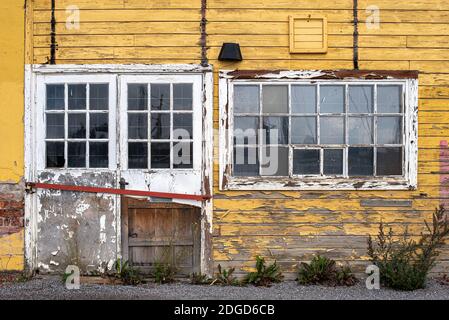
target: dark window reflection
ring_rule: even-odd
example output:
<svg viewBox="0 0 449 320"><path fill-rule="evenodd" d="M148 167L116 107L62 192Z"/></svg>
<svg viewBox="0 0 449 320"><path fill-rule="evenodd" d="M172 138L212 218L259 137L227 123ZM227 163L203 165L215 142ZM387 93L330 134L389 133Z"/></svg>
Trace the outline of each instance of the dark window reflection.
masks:
<svg viewBox="0 0 449 320"><path fill-rule="evenodd" d="M148 145L145 141L144 143L138 142L130 142L128 145L128 167L131 169L144 169L148 167Z"/></svg>
<svg viewBox="0 0 449 320"><path fill-rule="evenodd" d="M46 167L49 168L60 168L64 167L65 162L64 158L64 142L47 142L46 145Z"/></svg>
<svg viewBox="0 0 449 320"><path fill-rule="evenodd" d="M377 175L381 176L392 175L397 175L399 176L403 174L402 169L402 157L403 152L402 151L402 147L392 147L390 148L377 148Z"/></svg>
<svg viewBox="0 0 449 320"><path fill-rule="evenodd" d="M93 139L107 139L108 137L108 114L102 113L91 113L90 116L90 138Z"/></svg>
<svg viewBox="0 0 449 320"><path fill-rule="evenodd" d="M193 85L191 84L174 84L173 87L173 109L176 110L192 110L193 102Z"/></svg>
<svg viewBox="0 0 449 320"><path fill-rule="evenodd" d="M46 119L46 138L49 139L64 139L65 132L64 131L64 114L47 114Z"/></svg>
<svg viewBox="0 0 449 320"><path fill-rule="evenodd" d="M259 168L258 147L234 147L234 161L233 170L235 176L259 176Z"/></svg>
<svg viewBox="0 0 449 320"><path fill-rule="evenodd" d="M86 143L84 142L68 142L68 167L71 168L79 168L86 167Z"/></svg>
<svg viewBox="0 0 449 320"><path fill-rule="evenodd" d="M359 147L350 147L348 153L348 170L350 176L373 176L373 148Z"/></svg>
<svg viewBox="0 0 449 320"><path fill-rule="evenodd" d="M162 168L170 168L170 143L152 143L151 146L151 168L159 169Z"/></svg>
<svg viewBox="0 0 449 320"><path fill-rule="evenodd" d="M128 84L128 110L147 110L148 106L148 85L146 84Z"/></svg>
<svg viewBox="0 0 449 320"><path fill-rule="evenodd" d="M173 126L174 134L173 139L193 139L193 115L191 114L173 114Z"/></svg>
<svg viewBox="0 0 449 320"><path fill-rule="evenodd" d="M77 84L73 85L68 85L68 109L71 110L82 110L86 109L86 85L84 84Z"/></svg>
<svg viewBox="0 0 449 320"><path fill-rule="evenodd" d="M89 157L90 157L89 162L89 166L92 168L107 168L108 166L108 143L106 142L90 142Z"/></svg>
<svg viewBox="0 0 449 320"><path fill-rule="evenodd" d="M83 114L69 114L68 117L68 138L71 139L85 139L86 137L86 114L82 113Z"/></svg>
<svg viewBox="0 0 449 320"><path fill-rule="evenodd" d="M323 167L324 175L342 175L343 173L343 150L341 149L327 149L325 150L324 151L324 160Z"/></svg>
<svg viewBox="0 0 449 320"><path fill-rule="evenodd" d="M134 114L130 113L129 115L128 113L128 138L131 139L148 139L148 117L147 113L142 113Z"/></svg>
<svg viewBox="0 0 449 320"><path fill-rule="evenodd" d="M293 157L293 173L302 175L315 174L320 174L320 150L307 150L294 150Z"/></svg>
<svg viewBox="0 0 449 320"><path fill-rule="evenodd" d="M65 99L64 95L65 91L65 86L63 85L47 85L46 88L46 101L47 99L46 108L48 110L64 110L65 108Z"/></svg>
<svg viewBox="0 0 449 320"><path fill-rule="evenodd" d="M168 84L151 84L151 109L154 110L169 110L170 108L170 85Z"/></svg>
<svg viewBox="0 0 449 320"><path fill-rule="evenodd" d="M89 92L90 100L90 110L108 110L109 104L109 85L107 84L91 84L89 89L90 93Z"/></svg>
<svg viewBox="0 0 449 320"><path fill-rule="evenodd" d="M151 138L154 139L170 139L170 114L153 113L151 116Z"/></svg>

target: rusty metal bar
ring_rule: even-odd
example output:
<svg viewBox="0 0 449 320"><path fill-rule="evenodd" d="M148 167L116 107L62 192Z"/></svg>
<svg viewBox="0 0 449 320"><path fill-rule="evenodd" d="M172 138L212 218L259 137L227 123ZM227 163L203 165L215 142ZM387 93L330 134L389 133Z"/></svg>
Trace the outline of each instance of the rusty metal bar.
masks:
<svg viewBox="0 0 449 320"><path fill-rule="evenodd" d="M185 194L169 193L148 191L134 190L129 190L110 188L91 187L85 186L66 185L58 184L40 183L28 182L26 184L27 188L45 189L52 190L72 191L76 192L95 193L102 193L122 195L140 196L145 197L150 197L170 199L179 199L190 200L203 201L211 199L211 196L199 195Z"/></svg>

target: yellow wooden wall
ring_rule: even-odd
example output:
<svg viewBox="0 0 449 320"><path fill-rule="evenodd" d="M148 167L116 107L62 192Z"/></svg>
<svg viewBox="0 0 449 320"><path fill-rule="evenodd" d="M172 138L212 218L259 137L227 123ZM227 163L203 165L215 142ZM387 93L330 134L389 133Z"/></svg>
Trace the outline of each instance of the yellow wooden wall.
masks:
<svg viewBox="0 0 449 320"><path fill-rule="evenodd" d="M23 151L24 141L23 111L24 45L24 17L23 0L9 0L0 2L0 42L0 109L1 113L0 122L0 243L0 270L23 270L23 239L24 235L23 229L20 225L20 219L23 195L18 184L23 179L23 169L24 155Z"/></svg>
<svg viewBox="0 0 449 320"><path fill-rule="evenodd" d="M218 191L218 164L215 165L214 236L214 263L236 267L240 273L253 266L255 254L276 257L291 276L298 261L308 260L313 253L324 253L339 261L350 261L354 266L366 263L366 235L376 233L378 223L381 219L398 230L407 225L415 235L421 230L423 219L429 218L433 209L449 198L440 182L444 177L447 161L440 161L440 141L449 139L449 3L444 0L378 0L373 3L367 0L359 0L360 32L360 69L420 69L419 112L419 189L414 191L302 192L222 192ZM353 49L352 0L278 0L207 0L207 31L208 57L216 72L220 69L348 69L353 67ZM81 11L80 30L68 30L65 26L67 16L66 7L74 3L69 0L57 0L57 48L56 63L199 63L201 58L200 37L200 0L76 0ZM329 49L327 54L290 54L288 47L288 15L322 13L328 17ZM50 0L35 0L31 34L34 63L47 63L50 53ZM219 62L217 59L222 42L239 42L245 60L239 63ZM380 30L368 30L365 25L366 6L376 4L381 10ZM215 72L214 126L218 129L218 76ZM435 271L445 270L449 265L449 254L445 252ZM371 199L389 200L380 207L367 206L363 201ZM218 157L217 142L214 155Z"/></svg>
<svg viewBox="0 0 449 320"><path fill-rule="evenodd" d="M100 0L96 1L88 0L57 0L56 5L56 39L58 46L56 60L57 64L114 63L196 63L200 60L200 12L201 4L199 0ZM33 20L33 29L34 63L46 63L50 57L51 0L35 0ZM67 29L66 22L71 13L66 11L68 7L75 4L80 10L80 29Z"/></svg>
<svg viewBox="0 0 449 320"><path fill-rule="evenodd" d="M368 234L376 234L380 219L399 231L407 225L411 233L417 235L422 229L422 221L429 218L434 208L447 199L448 195L439 191L449 185L440 186L441 172L448 172L447 160L440 162L440 140L449 140L449 10L449 2L442 0L393 1L389 0L368 1L359 0L360 35L359 44L360 69L420 69L419 110L419 189L415 191L299 192L219 192L218 187L218 165L215 166L214 257L216 264L236 267L239 273L245 272L254 266L256 254L278 259L291 278L299 261L308 261L313 254L319 253L324 254L341 262L348 261L360 272L366 261L366 242ZM273 1L269 0L209 0L207 9L209 57L216 70L223 69L353 69L353 23L352 0L321 1L311 0L298 1L292 0ZM288 16L296 14L322 14L328 17L329 50L327 54L290 54L288 44ZM238 42L242 47L243 63L217 62L220 44L225 41ZM373 4L380 8L380 30L369 30L365 24L367 16L366 7ZM445 250L434 272L446 270L449 265L449 252ZM215 127L218 127L218 77L215 73ZM364 201L371 199L388 200L378 207L369 205ZM215 144L215 155L219 154Z"/></svg>

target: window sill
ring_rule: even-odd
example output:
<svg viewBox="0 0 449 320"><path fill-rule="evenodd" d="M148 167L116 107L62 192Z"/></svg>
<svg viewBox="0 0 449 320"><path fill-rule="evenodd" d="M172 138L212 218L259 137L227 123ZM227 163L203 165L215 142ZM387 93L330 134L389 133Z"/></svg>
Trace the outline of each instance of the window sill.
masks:
<svg viewBox="0 0 449 320"><path fill-rule="evenodd" d="M417 185L412 183L403 177L394 178L390 177L370 179L358 178L342 179L344 178L325 178L321 179L299 178L294 179L286 178L271 178L265 177L261 178L247 177L228 177L223 179L220 190L242 190L265 191L285 190L286 191L304 190L309 191L318 190L322 191L343 190L351 191L366 190L417 190Z"/></svg>

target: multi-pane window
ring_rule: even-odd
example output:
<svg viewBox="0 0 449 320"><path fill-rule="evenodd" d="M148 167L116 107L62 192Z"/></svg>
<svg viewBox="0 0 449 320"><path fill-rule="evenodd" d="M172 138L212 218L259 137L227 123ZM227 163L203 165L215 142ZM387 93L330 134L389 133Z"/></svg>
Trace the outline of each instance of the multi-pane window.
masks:
<svg viewBox="0 0 449 320"><path fill-rule="evenodd" d="M46 152L46 168L107 168L109 162L108 158L109 122L109 84L99 84L95 83L75 84L66 83L62 84L46 84L45 124L46 130L45 142Z"/></svg>
<svg viewBox="0 0 449 320"><path fill-rule="evenodd" d="M319 83L250 83L234 84L233 89L233 175L246 177L265 176L293 177L298 176L325 177L396 177L404 175L404 85L400 83L350 82L333 83L323 81Z"/></svg>
<svg viewBox="0 0 449 320"><path fill-rule="evenodd" d="M128 169L193 169L193 85L189 83L128 83L127 88L128 95L127 100L128 106L127 110L128 120Z"/></svg>

